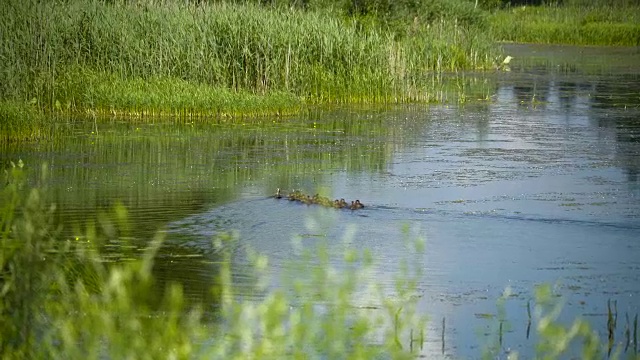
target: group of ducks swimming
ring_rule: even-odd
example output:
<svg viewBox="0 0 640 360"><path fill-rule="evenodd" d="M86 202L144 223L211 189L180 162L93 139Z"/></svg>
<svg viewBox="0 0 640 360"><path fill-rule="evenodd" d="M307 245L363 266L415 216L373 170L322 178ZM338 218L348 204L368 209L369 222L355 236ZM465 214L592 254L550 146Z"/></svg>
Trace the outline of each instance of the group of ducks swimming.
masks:
<svg viewBox="0 0 640 360"><path fill-rule="evenodd" d="M341 208L347 208L352 210L361 209L365 207L359 200L351 201L351 205L347 203L344 198L332 200L326 197L321 196L317 194L313 196L307 195L297 190L295 190L287 195L286 196L282 194L280 189L278 188L274 197L277 199L287 198L290 201L297 201L308 205L315 204L321 205L326 207Z"/></svg>

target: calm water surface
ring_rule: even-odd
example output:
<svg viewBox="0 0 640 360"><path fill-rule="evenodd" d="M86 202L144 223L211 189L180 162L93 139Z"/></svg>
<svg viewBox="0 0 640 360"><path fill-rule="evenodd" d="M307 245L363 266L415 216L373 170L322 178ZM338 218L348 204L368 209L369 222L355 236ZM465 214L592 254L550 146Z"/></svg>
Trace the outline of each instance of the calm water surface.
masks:
<svg viewBox="0 0 640 360"><path fill-rule="evenodd" d="M517 46L512 44L504 49L514 57L510 71L483 75L496 84L490 101L461 106L401 106L383 109L336 109L298 118L225 123L107 121L93 127L81 122L60 125L70 135L57 142L3 149L2 160L21 158L29 164L49 163L48 184L67 222L79 221L120 200L128 206L136 228L135 238L141 248L161 226L168 239L154 271L162 282L180 280L191 300L213 302L207 290L216 277L211 237L234 228L240 232L239 248L250 247L270 257L274 286L279 286L278 277L297 256L292 244L294 239L307 248L324 241L338 255L346 244L371 249L380 267L370 278L391 293L401 259L413 259L425 271L419 283L420 309L431 317L424 353L431 357L476 358L497 333L498 298L508 287L512 294L503 304L506 318L500 356L514 350L531 358L536 340L535 328L527 335L527 305L537 284L550 283L566 301L562 320L585 315L606 339L607 300L616 300L619 316L617 340L622 341L624 315L640 314L640 49ZM360 211L325 209L266 197L278 187L362 201L368 206ZM411 254L403 239L423 238L427 244L425 254ZM235 279L237 283L250 282L240 254ZM362 298L361 305L376 307L376 300ZM443 317L446 325L444 345L441 339ZM261 297L248 289L244 297Z"/></svg>

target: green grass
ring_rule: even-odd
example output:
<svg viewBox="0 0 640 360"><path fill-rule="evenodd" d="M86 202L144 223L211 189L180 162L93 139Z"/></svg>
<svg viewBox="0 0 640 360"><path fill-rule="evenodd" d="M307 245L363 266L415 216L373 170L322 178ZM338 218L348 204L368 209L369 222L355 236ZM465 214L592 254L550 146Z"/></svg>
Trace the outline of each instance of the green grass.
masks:
<svg viewBox="0 0 640 360"><path fill-rule="evenodd" d="M34 104L24 103L16 101L6 101L0 100L0 143L6 143L22 141L30 141L39 139L48 136L45 124L45 117L41 110Z"/></svg>
<svg viewBox="0 0 640 360"><path fill-rule="evenodd" d="M66 103L55 102L56 110L63 111L82 109L89 109L100 114L147 116L206 116L211 117L243 115L257 116L266 115L283 115L296 112L302 104L301 99L288 92L275 90L262 95L256 94L246 90L233 91L225 87L190 82L176 78L122 78L111 73L105 73L88 70L77 70L66 74L64 80L55 84L62 89L69 90L69 96L64 96Z"/></svg>
<svg viewBox="0 0 640 360"><path fill-rule="evenodd" d="M556 44L595 45L635 46L640 45L640 6L609 6L603 5L591 6L582 4L570 6L546 6L534 7L526 6L510 8L496 11L490 18L491 27L496 40L530 43Z"/></svg>

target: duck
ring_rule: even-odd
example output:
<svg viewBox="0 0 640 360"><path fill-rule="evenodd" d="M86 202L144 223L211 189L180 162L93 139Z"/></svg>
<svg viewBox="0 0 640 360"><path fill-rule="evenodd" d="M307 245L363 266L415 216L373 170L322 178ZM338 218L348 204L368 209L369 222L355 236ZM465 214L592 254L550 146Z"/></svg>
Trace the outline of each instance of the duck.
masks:
<svg viewBox="0 0 640 360"><path fill-rule="evenodd" d="M333 203L333 207L338 208L343 208L347 206L346 201L345 203L344 199L339 199L341 200L336 199Z"/></svg>
<svg viewBox="0 0 640 360"><path fill-rule="evenodd" d="M364 206L359 200L355 200L355 202L353 201L351 202L350 209L352 209L352 210L364 208Z"/></svg>
<svg viewBox="0 0 640 360"><path fill-rule="evenodd" d="M281 199L282 197L280 188L277 188L277 190L274 196L277 199Z"/></svg>

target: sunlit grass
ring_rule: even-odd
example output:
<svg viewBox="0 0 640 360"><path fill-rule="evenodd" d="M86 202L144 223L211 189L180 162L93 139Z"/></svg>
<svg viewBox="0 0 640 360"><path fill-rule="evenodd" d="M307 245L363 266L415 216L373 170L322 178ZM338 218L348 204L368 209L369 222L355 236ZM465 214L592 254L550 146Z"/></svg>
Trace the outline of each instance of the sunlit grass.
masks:
<svg viewBox="0 0 640 360"><path fill-rule="evenodd" d="M123 78L114 75L85 70L73 73L68 82L63 84L74 90L61 110L66 111L89 109L98 113L119 116L125 115L143 117L148 116L199 117L284 115L297 112L302 103L301 99L288 92L280 91L273 91L263 95L252 93L248 91L233 91L227 88L189 82L181 79L161 78Z"/></svg>
<svg viewBox="0 0 640 360"><path fill-rule="evenodd" d="M614 6L580 4L573 6L526 6L509 8L496 11L490 18L491 27L496 40L531 43L554 44L601 45L634 46L640 45L640 8L636 6Z"/></svg>
<svg viewBox="0 0 640 360"><path fill-rule="evenodd" d="M34 104L30 104L17 101L6 101L0 100L0 143L4 142L6 143L27 140L35 140L43 137L47 137L45 122L45 117L41 110Z"/></svg>

